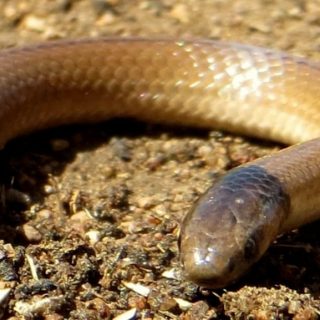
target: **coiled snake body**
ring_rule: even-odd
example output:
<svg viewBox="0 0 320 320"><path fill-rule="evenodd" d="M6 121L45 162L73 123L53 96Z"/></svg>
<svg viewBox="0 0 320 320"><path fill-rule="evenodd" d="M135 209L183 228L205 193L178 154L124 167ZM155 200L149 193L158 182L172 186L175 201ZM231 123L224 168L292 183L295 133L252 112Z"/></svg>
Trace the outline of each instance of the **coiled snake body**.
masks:
<svg viewBox="0 0 320 320"><path fill-rule="evenodd" d="M319 97L320 79L320 65L276 51L232 43L213 41L116 39L61 41L19 49L8 49L0 51L0 143L3 147L7 141L17 136L36 130L69 123L96 122L106 118L126 116L148 121L187 125L206 128L215 128L295 145L275 154L252 162L230 171L206 192L187 215L182 225L180 240L181 257L187 278L202 286L214 288L224 286L236 279L258 260L278 234L312 221L320 217L320 101Z"/></svg>

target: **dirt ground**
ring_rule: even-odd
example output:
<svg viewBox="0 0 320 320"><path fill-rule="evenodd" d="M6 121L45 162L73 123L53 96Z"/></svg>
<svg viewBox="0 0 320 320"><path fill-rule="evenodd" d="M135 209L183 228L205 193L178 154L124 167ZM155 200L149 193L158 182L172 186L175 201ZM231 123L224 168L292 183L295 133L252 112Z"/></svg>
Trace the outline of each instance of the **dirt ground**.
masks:
<svg viewBox="0 0 320 320"><path fill-rule="evenodd" d="M171 128L125 120L116 120L93 126L77 126L55 129L11 142L1 156L6 182L6 200L2 205L0 241L0 308L2 319L182 319L318 319L320 314L320 240L316 238L320 224L314 224L280 238L270 249L264 258L236 285L224 290L205 290L185 281L179 265L177 242L180 221L195 200L217 177L230 168L280 148L273 144L213 131L209 132L178 128ZM198 37L230 40L275 48L319 60L320 34L320 1L286 0L187 0L183 1L163 0L1 0L0 5L0 47L7 47L64 38L135 35L153 37L161 36Z"/></svg>

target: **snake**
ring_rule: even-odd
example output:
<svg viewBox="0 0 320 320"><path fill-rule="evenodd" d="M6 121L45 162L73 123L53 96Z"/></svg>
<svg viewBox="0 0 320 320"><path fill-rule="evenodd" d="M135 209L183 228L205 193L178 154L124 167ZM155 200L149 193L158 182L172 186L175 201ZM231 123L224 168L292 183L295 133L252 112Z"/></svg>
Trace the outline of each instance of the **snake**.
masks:
<svg viewBox="0 0 320 320"><path fill-rule="evenodd" d="M0 146L4 147L9 140L42 129L74 123L94 123L111 118L126 117L157 123L221 130L237 134L275 141L288 146L280 151L232 169L222 176L199 198L186 215L181 225L179 244L181 261L186 279L200 286L213 289L228 286L249 270L254 263L258 261L278 235L320 218L320 64L301 57L296 57L280 51L237 43L206 39L163 39L121 38L106 38L51 41L19 48L8 48L0 50Z"/></svg>

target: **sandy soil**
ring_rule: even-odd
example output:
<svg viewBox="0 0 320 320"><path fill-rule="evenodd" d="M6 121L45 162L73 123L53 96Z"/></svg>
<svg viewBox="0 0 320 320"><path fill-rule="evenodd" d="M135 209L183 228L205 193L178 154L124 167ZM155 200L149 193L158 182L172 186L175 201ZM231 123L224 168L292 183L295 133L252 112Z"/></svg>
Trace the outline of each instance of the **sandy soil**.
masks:
<svg viewBox="0 0 320 320"><path fill-rule="evenodd" d="M251 272L234 287L215 291L204 290L184 281L180 270L177 247L179 222L194 201L216 177L232 167L278 149L279 146L216 132L207 132L151 125L119 119L96 126L81 126L56 129L11 142L2 155L4 174L7 184L7 203L2 209L0 235L0 308L4 319L111 319L117 316L122 319L317 319L320 313L319 288L320 247L317 232L319 225L315 224L280 238ZM165 36L201 37L233 40L280 49L319 60L320 32L320 1L264 0L190 0L184 1L162 0L77 0L39 1L1 0L0 5L0 47L7 47L63 38L136 35L152 37ZM25 198L24 192L31 198L30 204Z"/></svg>

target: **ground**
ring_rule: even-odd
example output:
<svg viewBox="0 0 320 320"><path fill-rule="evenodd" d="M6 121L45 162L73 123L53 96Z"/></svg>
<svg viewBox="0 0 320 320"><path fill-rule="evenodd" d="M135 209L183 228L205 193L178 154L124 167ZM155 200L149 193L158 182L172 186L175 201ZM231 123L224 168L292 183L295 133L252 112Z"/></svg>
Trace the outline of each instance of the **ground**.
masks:
<svg viewBox="0 0 320 320"><path fill-rule="evenodd" d="M15 140L4 151L2 157L7 184L2 209L0 256L0 300L3 319L113 319L194 319L317 319L320 313L319 286L320 244L317 235L318 223L280 238L270 249L264 258L236 285L226 289L213 291L201 289L183 279L179 263L177 243L180 222L197 197L219 176L232 167L276 150L283 146L219 132L210 132L181 128L171 128L118 119L94 126L81 126L61 128ZM0 5L0 46L4 48L55 39L105 36L194 37L230 40L275 48L319 60L320 32L320 1L264 0L189 0L185 1L161 0L57 0L1 0Z"/></svg>

